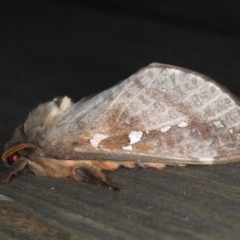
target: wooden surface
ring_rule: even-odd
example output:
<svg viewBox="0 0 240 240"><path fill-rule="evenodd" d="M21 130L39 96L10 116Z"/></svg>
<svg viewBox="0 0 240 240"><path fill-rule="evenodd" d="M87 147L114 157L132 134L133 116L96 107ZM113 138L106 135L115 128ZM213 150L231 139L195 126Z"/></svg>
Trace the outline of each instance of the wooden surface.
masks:
<svg viewBox="0 0 240 240"><path fill-rule="evenodd" d="M159 21L148 20L147 18L103 10L77 4L34 2L30 5L9 0L9 5L1 9L0 68L0 151L2 152L15 127L25 119L29 111L40 103L60 95L68 95L76 101L83 97L100 91L115 84L149 63L156 61L192 69L210 76L228 87L236 94L240 91L240 42L238 37L196 29L184 27ZM139 169L135 170L121 169L107 174L111 181L121 188L121 192L116 192L67 179L40 178L26 173L14 179L7 185L0 185L0 239L210 239L239 239L240 231L240 164L217 166L204 166L168 167L161 171L154 169ZM5 167L0 163L0 175L4 173Z"/></svg>

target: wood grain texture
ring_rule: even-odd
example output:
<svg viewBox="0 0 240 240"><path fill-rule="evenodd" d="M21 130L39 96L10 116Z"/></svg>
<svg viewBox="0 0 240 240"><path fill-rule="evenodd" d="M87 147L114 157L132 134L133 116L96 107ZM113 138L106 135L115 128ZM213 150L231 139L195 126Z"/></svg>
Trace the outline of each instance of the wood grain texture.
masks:
<svg viewBox="0 0 240 240"><path fill-rule="evenodd" d="M16 126L25 119L30 109L58 95L72 95L74 100L109 87L128 76L142 66L154 61L186 67L208 75L230 88L236 95L240 90L240 65L239 58L240 52L239 39L202 31L194 31L163 23L125 16L68 5L53 3L39 2L31 4L34 14L21 4L10 0L11 6L1 15L5 20L2 29L2 37L0 41L0 102L0 146L7 142ZM121 169L113 173L108 173L109 178L123 190L118 193L66 179L39 178L25 173L5 186L0 185L0 239L31 239L35 237L39 239L172 239L239 239L240 229L240 183L239 179L240 163L231 165L208 166L169 167L160 171L155 169L139 169L135 170ZM7 169L0 164L0 176ZM3 195L11 199L6 200ZM9 10L15 10L14 14Z"/></svg>

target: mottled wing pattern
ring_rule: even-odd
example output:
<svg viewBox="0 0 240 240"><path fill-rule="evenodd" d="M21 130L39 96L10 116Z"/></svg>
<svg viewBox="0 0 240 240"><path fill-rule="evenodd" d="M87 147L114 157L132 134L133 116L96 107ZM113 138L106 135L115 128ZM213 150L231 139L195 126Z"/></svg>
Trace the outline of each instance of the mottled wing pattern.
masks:
<svg viewBox="0 0 240 240"><path fill-rule="evenodd" d="M53 129L49 129L44 147L50 156L57 147L59 153L56 157L60 159L66 159L70 157L75 159L122 160L161 162L168 164L204 164L232 162L239 160L240 124L240 108L235 98L212 80L198 73L178 67L154 63L140 70L121 83L103 92L88 100L77 102Z"/></svg>

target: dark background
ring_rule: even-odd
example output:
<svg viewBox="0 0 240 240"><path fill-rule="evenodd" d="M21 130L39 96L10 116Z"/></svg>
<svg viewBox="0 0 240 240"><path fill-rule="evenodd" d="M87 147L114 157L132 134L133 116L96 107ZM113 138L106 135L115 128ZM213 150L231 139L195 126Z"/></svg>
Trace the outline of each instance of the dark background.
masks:
<svg viewBox="0 0 240 240"><path fill-rule="evenodd" d="M69 95L75 102L83 97L103 90L126 78L140 68L152 62L159 62L189 68L210 76L226 86L237 95L240 89L240 22L238 1L219 2L215 1L159 1L155 0L141 1L92 1L8 1L0 7L0 152L2 152L15 127L25 119L29 111L40 103L58 96ZM73 181L69 179L56 179L35 177L29 174L24 174L15 179L8 186L0 186L0 239L33 239L54 239L123 239L239 239L240 229L240 185L239 180L240 164L219 166L207 166L169 167L161 171L153 169L141 169L135 170L121 169L107 176L123 190L119 193ZM5 167L0 163L0 175L5 171Z"/></svg>

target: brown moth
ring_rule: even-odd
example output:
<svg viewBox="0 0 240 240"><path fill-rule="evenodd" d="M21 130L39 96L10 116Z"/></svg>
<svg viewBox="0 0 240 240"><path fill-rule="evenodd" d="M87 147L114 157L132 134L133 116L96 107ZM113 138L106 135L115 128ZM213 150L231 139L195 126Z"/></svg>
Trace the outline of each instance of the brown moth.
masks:
<svg viewBox="0 0 240 240"><path fill-rule="evenodd" d="M141 69L121 83L89 99L79 101L73 105L69 97L57 98L40 105L30 113L24 124L17 127L11 139L6 145L5 152L2 157L4 164L9 167L2 180L2 183L8 183L11 177L21 172L26 168L35 174L41 176L66 177L108 187L114 190L119 190L108 182L102 170L114 170L121 166L132 168L139 166L162 168L167 165L206 164L223 164L238 161L240 148L240 110L239 101L230 93L211 79L196 72L178 67L158 63L154 63Z"/></svg>

